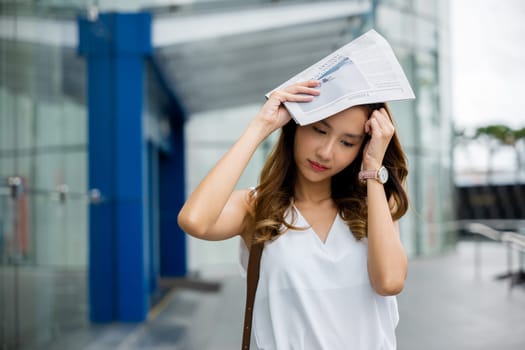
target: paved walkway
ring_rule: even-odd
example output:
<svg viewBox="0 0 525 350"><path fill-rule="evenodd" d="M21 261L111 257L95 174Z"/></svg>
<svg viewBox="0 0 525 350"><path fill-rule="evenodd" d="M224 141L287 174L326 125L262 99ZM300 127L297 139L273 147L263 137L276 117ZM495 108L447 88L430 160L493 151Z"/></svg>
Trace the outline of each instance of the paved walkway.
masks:
<svg viewBox="0 0 525 350"><path fill-rule="evenodd" d="M400 323L397 329L399 350L462 350L525 349L525 289L522 285L509 291L508 280L497 281L493 278L506 270L506 253L503 245L488 242L481 244L481 266L477 273L474 267L474 243L464 241L457 246L456 251L441 257L412 259L409 264L409 276L404 290L399 297ZM154 312L151 320L138 326L117 324L103 327L94 327L81 331L75 337L52 349L112 350L116 349L189 350L230 350L239 348L244 300L244 281L234 274L221 276L222 288L216 293L187 290L174 290Z"/></svg>

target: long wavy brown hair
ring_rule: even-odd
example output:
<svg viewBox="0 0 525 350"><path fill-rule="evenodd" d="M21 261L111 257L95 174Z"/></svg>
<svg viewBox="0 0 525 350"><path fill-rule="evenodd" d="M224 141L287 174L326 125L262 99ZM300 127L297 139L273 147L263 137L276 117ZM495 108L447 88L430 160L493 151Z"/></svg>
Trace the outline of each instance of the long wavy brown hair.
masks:
<svg viewBox="0 0 525 350"><path fill-rule="evenodd" d="M261 242L273 239L285 232L288 228L297 229L285 220L286 211L290 208L294 194L294 190L296 175L296 165L294 159L294 141L297 125L292 119L282 129L278 140L269 155L261 172L259 184L255 190L250 193L250 200L255 204L250 226L254 229L254 242ZM358 174L361 169L363 150L370 138L367 134L355 160L348 166L331 178L331 195L338 208L339 214L346 223L357 240L367 237L367 186L358 180ZM389 178L385 186L385 191L391 205L391 214L393 219L397 220L405 214L408 208L408 197L404 187L408 172L406 157L399 141L397 133L394 133L385 153L383 164L389 171ZM386 103L359 106L364 108L369 118L374 110L384 107L392 120L391 113Z"/></svg>

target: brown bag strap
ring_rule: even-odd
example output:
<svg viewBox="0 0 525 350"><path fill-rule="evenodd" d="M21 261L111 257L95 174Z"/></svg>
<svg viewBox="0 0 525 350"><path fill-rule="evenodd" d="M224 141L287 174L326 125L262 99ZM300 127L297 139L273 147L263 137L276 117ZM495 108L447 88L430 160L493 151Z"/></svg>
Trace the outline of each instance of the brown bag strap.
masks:
<svg viewBox="0 0 525 350"><path fill-rule="evenodd" d="M265 243L259 243L251 245L247 271L247 280L246 301L244 322L242 344L242 350L247 350L250 348L250 344L253 314L253 308L255 296L259 278L260 262L263 249Z"/></svg>

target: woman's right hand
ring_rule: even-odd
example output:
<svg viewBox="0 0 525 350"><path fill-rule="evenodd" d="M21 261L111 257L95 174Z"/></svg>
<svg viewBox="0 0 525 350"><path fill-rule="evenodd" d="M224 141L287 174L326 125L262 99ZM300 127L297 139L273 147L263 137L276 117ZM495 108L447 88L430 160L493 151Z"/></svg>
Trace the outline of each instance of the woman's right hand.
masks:
<svg viewBox="0 0 525 350"><path fill-rule="evenodd" d="M293 84L283 89L272 92L265 104L264 104L255 118L254 121L260 122L264 127L268 129L270 133L282 127L292 118L282 103L287 102L308 102L312 101L314 97L319 95L320 91L314 88L319 86L319 82L315 80L310 80Z"/></svg>

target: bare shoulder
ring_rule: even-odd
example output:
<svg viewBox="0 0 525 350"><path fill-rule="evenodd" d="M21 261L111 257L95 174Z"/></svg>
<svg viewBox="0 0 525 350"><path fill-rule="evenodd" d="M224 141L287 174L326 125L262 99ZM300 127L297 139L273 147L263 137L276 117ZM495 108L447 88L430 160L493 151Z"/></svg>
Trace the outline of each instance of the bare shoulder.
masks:
<svg viewBox="0 0 525 350"><path fill-rule="evenodd" d="M227 202L212 225L208 227L203 226L198 220L194 220L191 224L181 226L187 233L197 238L211 241L215 241L228 239L238 235L243 236L247 226L251 222L252 212L250 201L250 189L245 190L237 190L232 192Z"/></svg>
<svg viewBox="0 0 525 350"><path fill-rule="evenodd" d="M245 210L249 212L253 212L253 190L251 189L241 189L239 190L235 190L232 194L230 198L231 204L241 207Z"/></svg>

